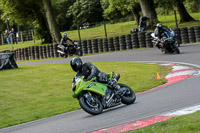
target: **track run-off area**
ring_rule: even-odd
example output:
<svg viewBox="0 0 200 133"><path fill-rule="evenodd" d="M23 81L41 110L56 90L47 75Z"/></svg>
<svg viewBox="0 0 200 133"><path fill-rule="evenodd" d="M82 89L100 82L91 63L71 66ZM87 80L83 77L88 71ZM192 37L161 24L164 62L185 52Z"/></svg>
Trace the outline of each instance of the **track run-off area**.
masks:
<svg viewBox="0 0 200 133"><path fill-rule="evenodd" d="M165 84L144 92L136 94L137 99L135 103L129 106L123 105L112 108L104 111L102 114L95 116L90 115L83 111L82 109L58 115L34 121L10 127L6 128L0 129L0 133L75 133L98 132L118 132L130 130L137 129L132 127L144 127L140 125L148 125L161 121L166 120L174 116L177 116L181 114L188 114L182 112L188 112L190 113L199 110L200 100L199 72L200 66L200 44L189 44L185 45L181 45L180 50L180 54L163 54L156 48L132 50L115 52L98 54L94 55L89 55L81 57L84 62L88 61L93 62L136 62L155 63L161 65L168 65L172 67L173 71L166 76L168 83ZM61 59L38 61L32 62L18 63L18 65L29 65L46 64L69 63L71 59L72 58ZM116 131L112 129L118 129ZM128 127L131 126L132 128Z"/></svg>

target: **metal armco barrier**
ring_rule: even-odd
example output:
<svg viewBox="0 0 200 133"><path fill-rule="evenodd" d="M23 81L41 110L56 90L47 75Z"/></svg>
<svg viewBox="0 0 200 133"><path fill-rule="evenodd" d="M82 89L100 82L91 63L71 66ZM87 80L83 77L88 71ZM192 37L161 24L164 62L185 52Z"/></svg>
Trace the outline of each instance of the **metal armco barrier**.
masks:
<svg viewBox="0 0 200 133"><path fill-rule="evenodd" d="M153 32L137 32L139 33L134 33L115 37L100 39L85 40L81 41L81 46L84 54L100 53L112 51L126 50L129 49L142 48L146 47L150 48L154 47L152 42L151 33ZM13 51L3 51L0 53L4 53L13 52L14 54L14 59L17 61L31 60L35 60L60 57L59 56L57 52L57 44L53 45L39 46L33 46L25 48L21 48ZM173 29L177 35L177 37L182 44L200 42L200 25L195 27L179 28Z"/></svg>

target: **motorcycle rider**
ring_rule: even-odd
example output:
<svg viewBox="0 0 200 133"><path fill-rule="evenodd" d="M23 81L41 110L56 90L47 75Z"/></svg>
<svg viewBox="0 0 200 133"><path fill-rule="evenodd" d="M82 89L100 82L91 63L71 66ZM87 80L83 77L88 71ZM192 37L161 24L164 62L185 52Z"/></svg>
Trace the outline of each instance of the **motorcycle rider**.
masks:
<svg viewBox="0 0 200 133"><path fill-rule="evenodd" d="M72 42L74 42L69 38L67 37L67 33L63 33L63 38L61 38L60 45L62 45L66 47L67 46L67 42L68 40Z"/></svg>
<svg viewBox="0 0 200 133"><path fill-rule="evenodd" d="M169 29L165 27L163 27L161 23L157 23L156 28L154 31L154 35L158 37L158 40L156 44L154 45L159 48L160 48L159 45L160 40L161 42L162 35L164 32L168 34L167 35L165 34L167 36L169 36Z"/></svg>
<svg viewBox="0 0 200 133"><path fill-rule="evenodd" d="M109 87L110 85L110 87L115 89L118 90L120 89L120 86L118 85L116 80L112 80L108 79L107 75L105 74L107 73L101 72L99 71L97 67L92 64L91 62L87 62L83 64L81 59L78 57L74 57L70 62L71 68L76 72L77 72L76 76L85 76L85 79L88 81L92 79L93 77L97 77L97 81L99 82L108 84Z"/></svg>

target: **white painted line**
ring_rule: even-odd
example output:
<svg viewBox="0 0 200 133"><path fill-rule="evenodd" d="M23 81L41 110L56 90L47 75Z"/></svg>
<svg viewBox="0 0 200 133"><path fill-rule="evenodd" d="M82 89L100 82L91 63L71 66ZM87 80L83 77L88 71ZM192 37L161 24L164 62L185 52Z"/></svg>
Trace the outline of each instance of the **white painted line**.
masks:
<svg viewBox="0 0 200 133"><path fill-rule="evenodd" d="M198 106L194 106L179 110L172 112L168 112L170 113L163 114L163 116L171 116L171 117L175 116L179 116L193 113L199 111L200 111L200 105L196 105Z"/></svg>
<svg viewBox="0 0 200 133"><path fill-rule="evenodd" d="M185 69L191 69L191 67L183 66L173 66L172 69L172 71L175 71Z"/></svg>
<svg viewBox="0 0 200 133"><path fill-rule="evenodd" d="M190 75L198 75L199 73L199 71L195 70L187 70L185 71L177 72L169 74L164 78L169 78L177 76Z"/></svg>

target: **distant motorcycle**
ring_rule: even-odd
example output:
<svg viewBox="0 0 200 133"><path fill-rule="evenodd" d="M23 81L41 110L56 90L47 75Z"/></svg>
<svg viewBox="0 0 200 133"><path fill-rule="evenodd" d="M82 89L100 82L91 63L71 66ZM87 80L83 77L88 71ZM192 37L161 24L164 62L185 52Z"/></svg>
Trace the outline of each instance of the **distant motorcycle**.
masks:
<svg viewBox="0 0 200 133"><path fill-rule="evenodd" d="M120 89L118 90L113 89L103 83L97 82L96 77L95 77L89 81L84 80L84 76L77 76L73 79L72 90L72 95L73 97L78 99L80 105L83 110L90 114L95 115L102 113L103 109L109 108L115 106L122 104L120 103L127 104L131 104L135 102L136 98L136 96L133 90L125 84L119 83L118 84L120 87ZM110 80L111 79L118 81L120 76L119 74L116 74L114 78L114 72L112 72L107 74Z"/></svg>
<svg viewBox="0 0 200 133"><path fill-rule="evenodd" d="M59 43L57 52L59 53L61 57L66 58L69 56L67 55L71 55L71 56L75 54L79 56L82 56L83 54L82 50L79 45L78 42L74 41L72 42L66 44L68 45L65 46L60 44Z"/></svg>
<svg viewBox="0 0 200 133"><path fill-rule="evenodd" d="M162 52L167 53L174 53L179 54L180 52L179 48L178 47L179 43L178 45L178 40L176 39L176 35L174 31L170 29L169 32L169 34L166 32L163 33L161 38L159 41L158 36L157 38L153 32L151 35L153 37L153 41L151 41L155 44L154 45L157 43L158 44L158 48L161 49Z"/></svg>

